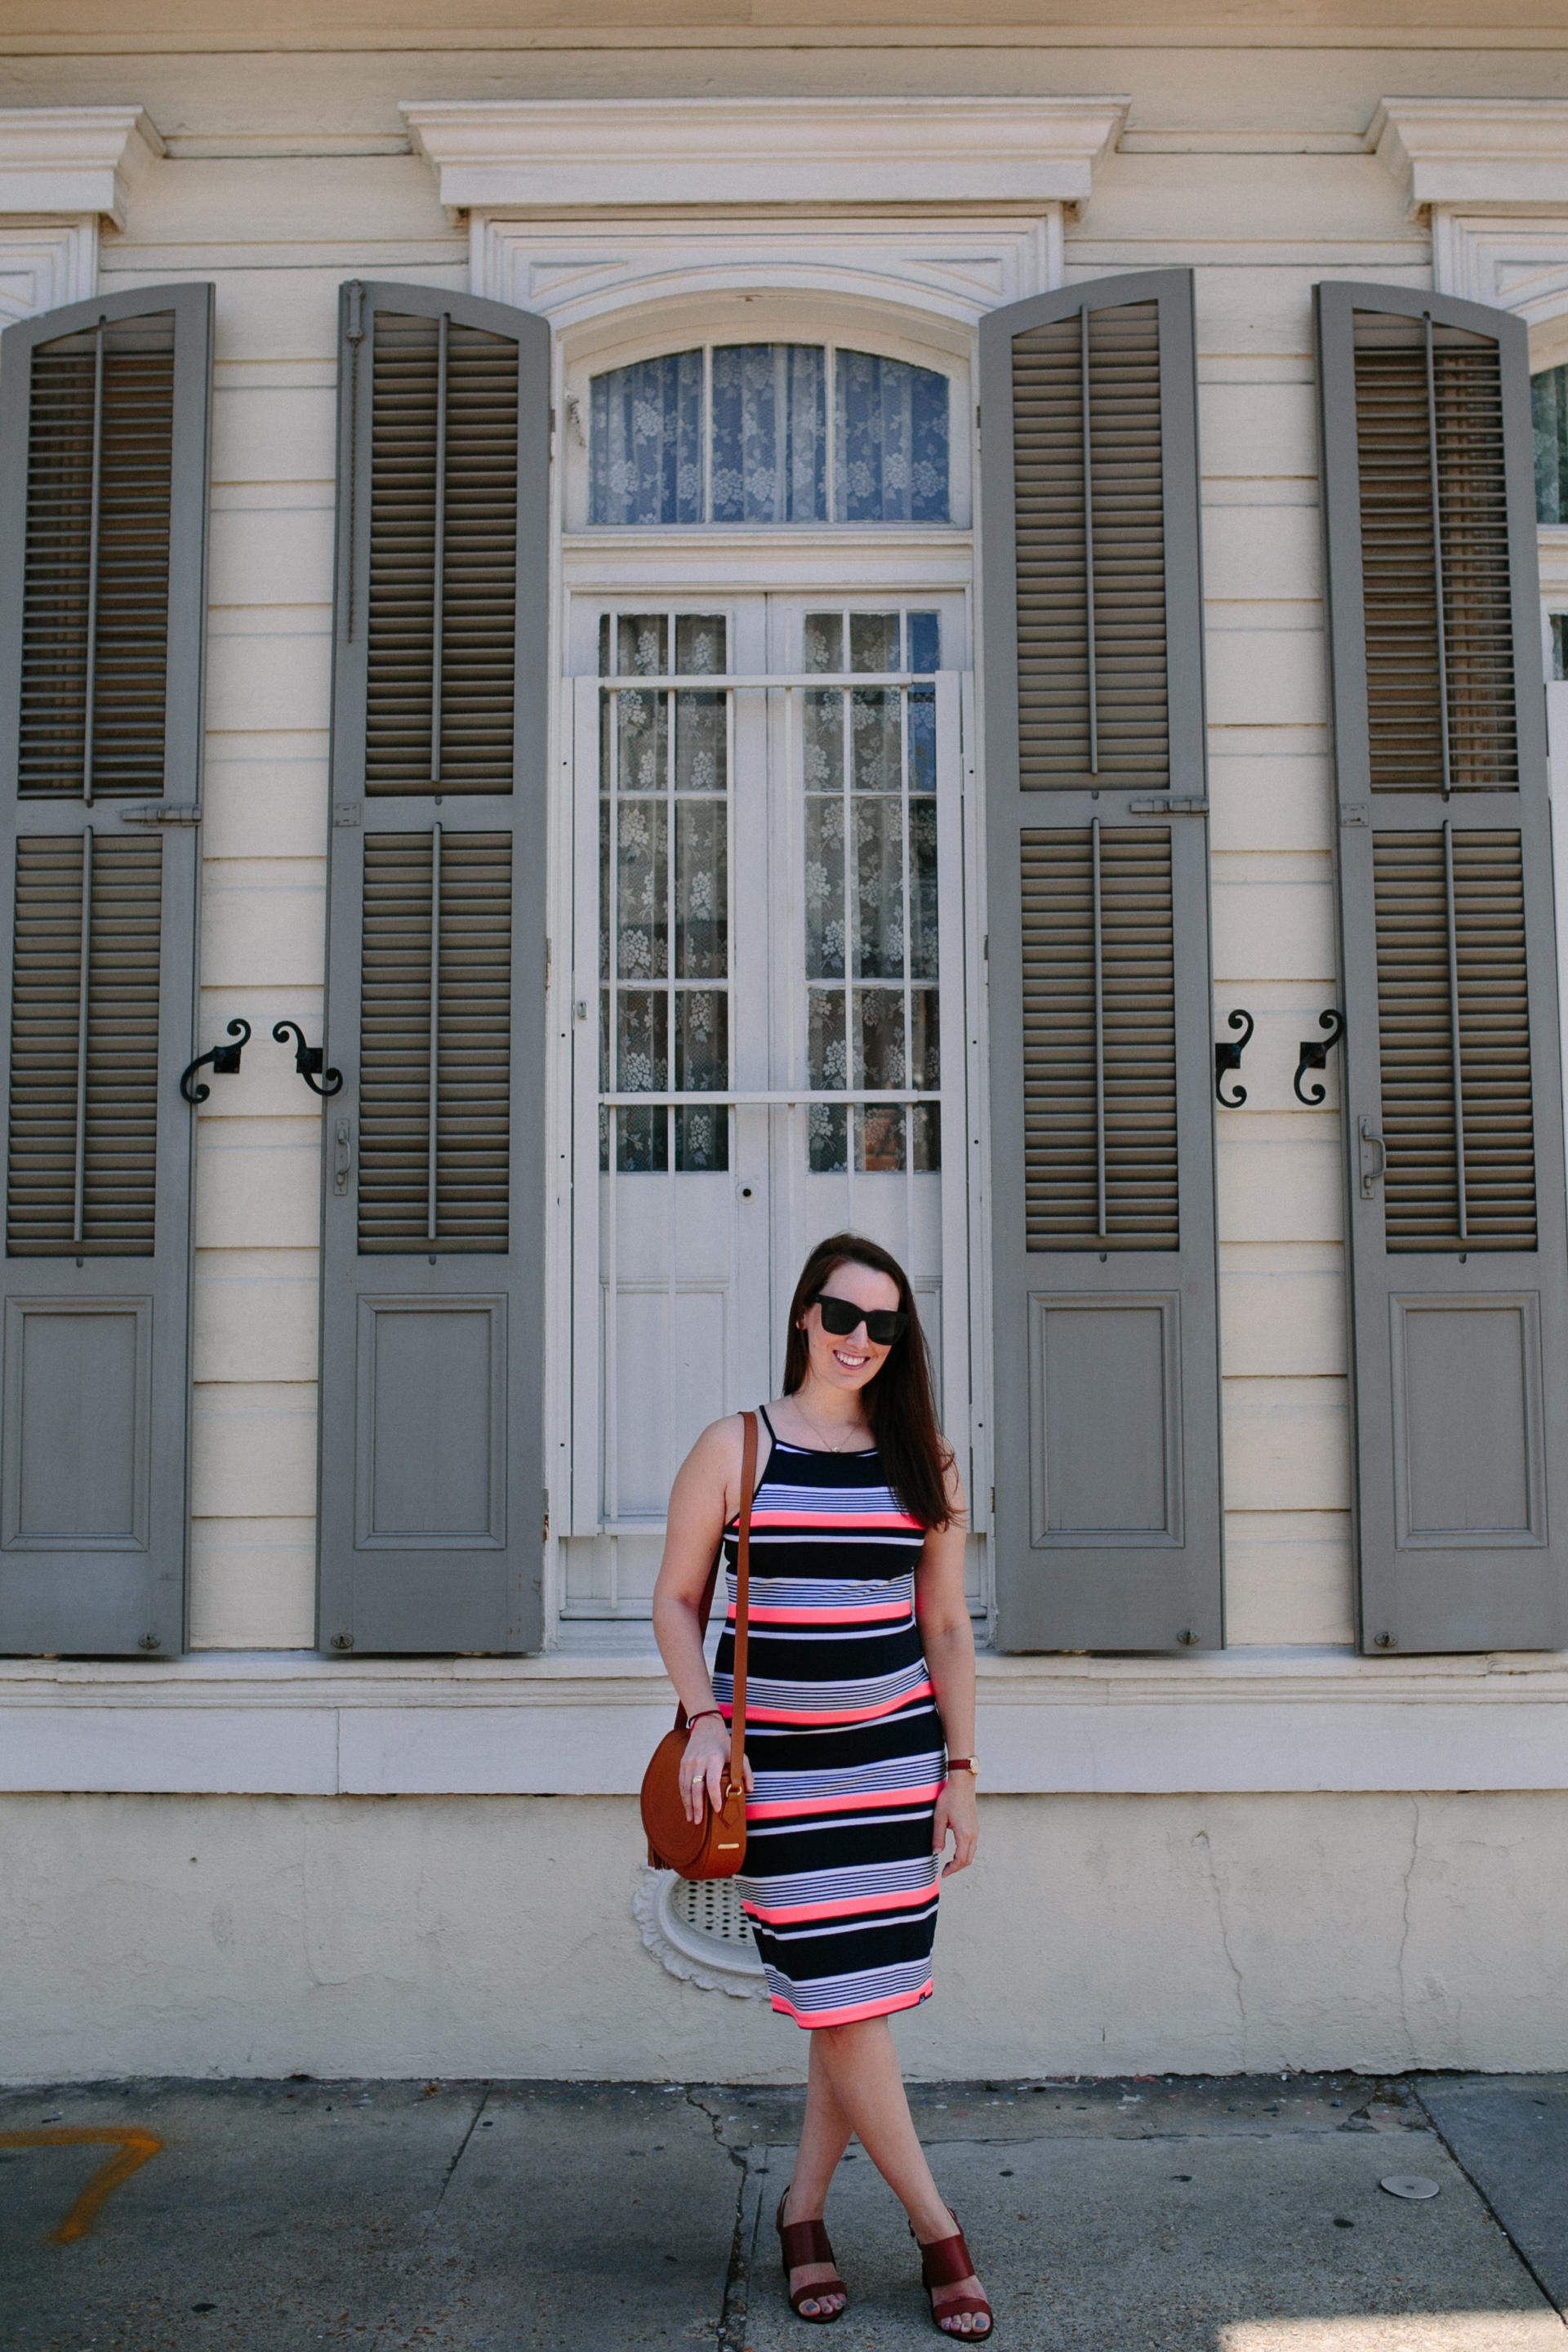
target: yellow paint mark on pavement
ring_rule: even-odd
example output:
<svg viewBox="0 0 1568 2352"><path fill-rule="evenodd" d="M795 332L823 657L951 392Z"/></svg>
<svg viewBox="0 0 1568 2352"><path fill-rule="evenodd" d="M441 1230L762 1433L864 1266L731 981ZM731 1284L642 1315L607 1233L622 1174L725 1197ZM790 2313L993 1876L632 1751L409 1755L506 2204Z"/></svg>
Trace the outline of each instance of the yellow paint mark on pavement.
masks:
<svg viewBox="0 0 1568 2352"><path fill-rule="evenodd" d="M53 2242L67 2243L86 2236L107 2197L163 2147L161 2139L141 2128L111 2127L73 2127L62 2129L0 2133L0 2147L22 2147L86 2144L111 2145L118 2150L94 2175L73 2205L64 2222L53 2234Z"/></svg>

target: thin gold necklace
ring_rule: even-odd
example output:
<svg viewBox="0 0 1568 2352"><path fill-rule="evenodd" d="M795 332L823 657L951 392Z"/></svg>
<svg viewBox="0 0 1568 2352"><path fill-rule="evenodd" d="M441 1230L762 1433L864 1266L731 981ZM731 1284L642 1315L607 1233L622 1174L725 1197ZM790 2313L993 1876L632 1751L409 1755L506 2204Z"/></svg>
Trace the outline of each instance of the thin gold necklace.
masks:
<svg viewBox="0 0 1568 2352"><path fill-rule="evenodd" d="M824 1442L824 1449L838 1454L849 1450L847 1444L835 1445L829 1439L826 1433L803 1407L796 1397L795 1401L795 1408L808 1425ZM859 1428L850 1433L853 1436L861 1433ZM865 1424L861 1424L860 1428L865 1428Z"/></svg>

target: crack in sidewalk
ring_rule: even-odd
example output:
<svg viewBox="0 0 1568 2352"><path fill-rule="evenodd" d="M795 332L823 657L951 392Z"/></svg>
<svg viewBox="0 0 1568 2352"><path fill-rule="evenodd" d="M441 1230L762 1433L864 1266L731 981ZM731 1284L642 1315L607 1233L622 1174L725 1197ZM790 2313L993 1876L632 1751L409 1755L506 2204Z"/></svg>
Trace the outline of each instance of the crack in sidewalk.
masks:
<svg viewBox="0 0 1568 2352"><path fill-rule="evenodd" d="M750 2255L745 2241L746 2202L751 2176L746 2151L731 2145L722 2135L724 2119L717 2108L709 2106L691 2084L681 2085L687 2105L709 2119L716 2145L724 2151L738 2170L735 2213L720 2312L715 2326L715 2336L721 2352L742 2352L748 2317Z"/></svg>

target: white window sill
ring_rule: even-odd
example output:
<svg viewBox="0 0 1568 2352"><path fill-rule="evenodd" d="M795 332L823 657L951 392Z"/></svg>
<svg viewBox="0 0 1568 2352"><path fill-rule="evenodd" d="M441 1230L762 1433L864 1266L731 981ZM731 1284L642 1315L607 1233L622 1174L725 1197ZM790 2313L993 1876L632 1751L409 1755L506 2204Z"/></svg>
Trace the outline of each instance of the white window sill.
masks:
<svg viewBox="0 0 1568 2352"><path fill-rule="evenodd" d="M671 1696L657 1658L645 1652L619 1656L330 1661L308 1653L201 1653L169 1662L0 1661L0 1790L333 1795L635 1794L650 1749L670 1721ZM1568 1790L1568 1653L1369 1661L1341 1648L1242 1649L1184 1659L981 1655L978 1736L985 1793L1159 1794L1454 1790Z"/></svg>

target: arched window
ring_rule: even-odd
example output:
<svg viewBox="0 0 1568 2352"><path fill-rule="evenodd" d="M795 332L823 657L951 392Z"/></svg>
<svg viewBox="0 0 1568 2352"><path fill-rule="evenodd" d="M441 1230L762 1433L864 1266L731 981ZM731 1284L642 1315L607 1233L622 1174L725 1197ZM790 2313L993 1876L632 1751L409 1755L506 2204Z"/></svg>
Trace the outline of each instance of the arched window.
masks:
<svg viewBox="0 0 1568 2352"><path fill-rule="evenodd" d="M613 526L937 523L950 517L950 394L947 376L898 359L837 346L777 342L707 345L637 362L595 376L591 383L590 523Z"/></svg>

